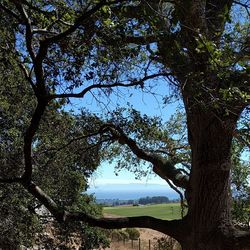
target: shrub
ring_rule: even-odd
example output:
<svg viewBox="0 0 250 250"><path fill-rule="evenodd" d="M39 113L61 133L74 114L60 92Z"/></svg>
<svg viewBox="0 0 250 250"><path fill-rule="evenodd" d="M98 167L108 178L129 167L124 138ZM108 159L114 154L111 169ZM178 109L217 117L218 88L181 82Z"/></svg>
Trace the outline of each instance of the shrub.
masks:
<svg viewBox="0 0 250 250"><path fill-rule="evenodd" d="M128 228L124 231L129 235L129 239L133 240L137 240L140 236L140 232L135 228Z"/></svg>

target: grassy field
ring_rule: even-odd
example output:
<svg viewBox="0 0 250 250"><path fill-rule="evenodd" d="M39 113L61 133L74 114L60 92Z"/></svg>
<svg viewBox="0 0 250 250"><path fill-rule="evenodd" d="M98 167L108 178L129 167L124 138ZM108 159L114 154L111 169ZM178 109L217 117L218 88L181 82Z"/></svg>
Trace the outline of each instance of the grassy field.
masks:
<svg viewBox="0 0 250 250"><path fill-rule="evenodd" d="M180 204L176 203L171 203L167 204L148 205L142 206L126 206L108 207L104 207L104 213L108 214L124 216L150 216L161 219L169 219L169 220L182 218L181 217L181 209Z"/></svg>

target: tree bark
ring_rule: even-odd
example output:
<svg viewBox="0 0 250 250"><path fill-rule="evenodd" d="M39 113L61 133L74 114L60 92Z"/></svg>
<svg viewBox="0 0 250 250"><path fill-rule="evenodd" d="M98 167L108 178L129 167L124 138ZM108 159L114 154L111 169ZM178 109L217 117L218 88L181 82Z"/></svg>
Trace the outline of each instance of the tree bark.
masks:
<svg viewBox="0 0 250 250"><path fill-rule="evenodd" d="M187 220L188 234L181 243L184 250L206 250L246 249L238 246L234 236L235 231L232 224L231 216L230 171L232 166L230 161L231 155L231 146L234 130L240 113L228 116L220 115L209 109L192 104L192 106L186 105L189 137L189 141L192 151L192 169L190 177L190 182L188 190L188 196L189 210L187 216Z"/></svg>

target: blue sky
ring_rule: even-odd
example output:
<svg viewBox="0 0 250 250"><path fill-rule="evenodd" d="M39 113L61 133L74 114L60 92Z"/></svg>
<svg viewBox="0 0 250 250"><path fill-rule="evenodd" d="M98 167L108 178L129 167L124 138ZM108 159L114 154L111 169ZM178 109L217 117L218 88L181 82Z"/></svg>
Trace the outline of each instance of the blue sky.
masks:
<svg viewBox="0 0 250 250"><path fill-rule="evenodd" d="M115 109L118 105L121 107L125 107L129 104L143 114L146 114L152 116L160 116L165 121L176 112L178 106L183 104L180 102L176 102L172 104L164 105L162 101L163 97L170 94L169 83L166 81L158 80L155 85L152 90L146 89L142 90L137 88L119 88L112 94L108 98L98 94L97 92L88 93L82 98L71 99L71 104L65 109L71 109L77 113L79 109L85 108L98 115ZM120 171L118 176L115 174L114 165L104 161L98 168L97 170L89 180L90 188L94 189L101 185L118 184L133 184L137 183L144 184L145 186L153 184L164 185L168 188L167 182L152 174L139 180L135 179L135 175L131 172L124 170ZM96 97L101 98L97 101ZM81 91L80 87L77 91ZM156 93L153 96L152 92Z"/></svg>
<svg viewBox="0 0 250 250"><path fill-rule="evenodd" d="M79 109L83 107L88 109L97 114L113 110L117 105L117 103L122 107L126 106L128 102L136 109L148 115L156 116L160 116L163 120L167 120L171 115L175 113L178 103L171 104L164 107L162 103L162 99L165 95L169 93L169 88L167 82L159 81L157 85L153 90L157 95L153 95L149 93L146 93L138 89L130 89L121 88L119 93L114 93L114 95L110 96L110 100L104 99L101 100L101 103L98 103L93 95L89 93L82 99L73 99L73 109ZM140 180L136 180L134 174L126 170L120 171L118 177L115 173L114 168L114 164L110 164L107 162L101 163L101 165L90 179L90 186L93 188L100 185L113 184L122 184L139 183L147 185L148 184L156 184L167 185L165 181L160 178L153 175L148 176Z"/></svg>
<svg viewBox="0 0 250 250"><path fill-rule="evenodd" d="M101 185L114 184L135 184L135 183L147 185L148 184L152 184L167 185L165 181L158 177L154 175L150 175L146 177L141 178L140 180L136 179L134 174L126 170L121 171L117 176L115 173L114 164L109 164L108 162L104 162L98 169L94 175L90 178L90 183L89 183L91 187L97 187Z"/></svg>

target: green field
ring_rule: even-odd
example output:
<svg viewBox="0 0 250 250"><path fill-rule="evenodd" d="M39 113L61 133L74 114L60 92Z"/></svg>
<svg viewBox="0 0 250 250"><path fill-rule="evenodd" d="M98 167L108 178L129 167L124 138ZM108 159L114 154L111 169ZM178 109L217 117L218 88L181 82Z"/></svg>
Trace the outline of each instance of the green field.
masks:
<svg viewBox="0 0 250 250"><path fill-rule="evenodd" d="M177 219L181 218L181 208L180 204L176 203L170 203L166 204L149 205L139 206L126 206L108 207L104 207L104 213L109 214L124 216L150 216L161 219L169 219L167 220Z"/></svg>

